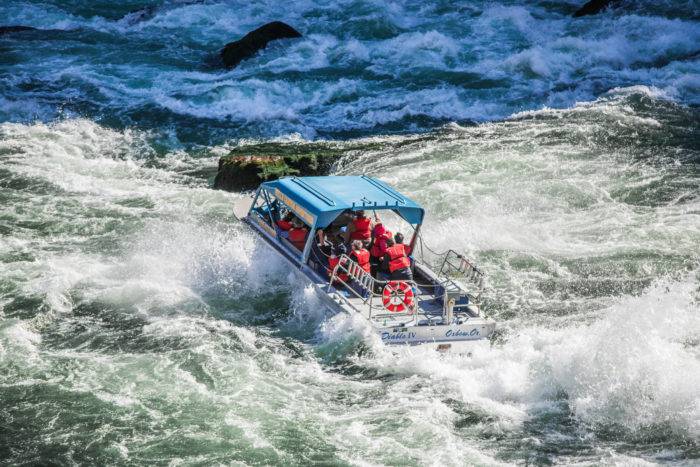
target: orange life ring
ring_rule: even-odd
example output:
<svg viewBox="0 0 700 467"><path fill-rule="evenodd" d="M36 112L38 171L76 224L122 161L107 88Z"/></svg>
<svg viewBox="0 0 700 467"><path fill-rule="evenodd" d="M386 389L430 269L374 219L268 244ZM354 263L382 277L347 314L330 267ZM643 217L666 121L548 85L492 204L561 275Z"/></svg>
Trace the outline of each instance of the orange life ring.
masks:
<svg viewBox="0 0 700 467"><path fill-rule="evenodd" d="M413 307L414 303L414 293L411 287L408 283L401 281L391 281L385 285L382 294L382 301L385 309L393 313L399 313Z"/></svg>

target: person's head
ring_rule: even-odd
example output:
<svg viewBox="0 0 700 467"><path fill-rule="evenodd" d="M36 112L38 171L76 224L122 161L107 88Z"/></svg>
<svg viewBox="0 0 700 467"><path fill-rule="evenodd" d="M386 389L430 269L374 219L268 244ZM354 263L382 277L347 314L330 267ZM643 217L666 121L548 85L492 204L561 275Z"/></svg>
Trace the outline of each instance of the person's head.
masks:
<svg viewBox="0 0 700 467"><path fill-rule="evenodd" d="M395 243L393 239L392 238L388 238L386 241L386 245L387 247L391 247L395 245Z"/></svg>
<svg viewBox="0 0 700 467"><path fill-rule="evenodd" d="M293 227L298 229L303 227L303 223L297 218L295 216L292 220L292 225Z"/></svg>
<svg viewBox="0 0 700 467"><path fill-rule="evenodd" d="M290 211L288 211L285 215L283 219L288 222L290 222L291 221L293 217L293 213Z"/></svg>
<svg viewBox="0 0 700 467"><path fill-rule="evenodd" d="M404 236L399 232L398 232L394 235L394 239L395 243L399 244L403 243L404 239Z"/></svg>
<svg viewBox="0 0 700 467"><path fill-rule="evenodd" d="M360 240L354 240L352 243L353 250L357 250L358 251L362 249L363 247L363 242Z"/></svg>
<svg viewBox="0 0 700 467"><path fill-rule="evenodd" d="M364 218L365 216L365 211L363 210L360 210L356 211L356 217L359 218Z"/></svg>

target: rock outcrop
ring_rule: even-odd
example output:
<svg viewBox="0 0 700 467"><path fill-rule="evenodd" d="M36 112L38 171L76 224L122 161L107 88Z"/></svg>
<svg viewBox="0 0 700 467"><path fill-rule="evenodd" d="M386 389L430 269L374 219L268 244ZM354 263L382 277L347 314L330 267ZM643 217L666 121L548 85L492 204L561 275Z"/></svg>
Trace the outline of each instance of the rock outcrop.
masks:
<svg viewBox="0 0 700 467"><path fill-rule="evenodd" d="M238 65L241 61L251 57L256 54L259 50L263 49L272 41L282 39L303 37L300 33L290 26L282 22L277 21L268 23L255 30L250 32L239 40L226 44L220 52L220 56L224 66L228 68L232 68Z"/></svg>
<svg viewBox="0 0 700 467"><path fill-rule="evenodd" d="M256 188L261 182L291 175L308 176L328 174L336 161L346 152L342 148L320 147L316 145L300 145L292 144L282 145L271 143L258 144L260 145L247 146L233 151L228 155L220 158L217 175L214 180L214 188L230 191L240 191Z"/></svg>
<svg viewBox="0 0 700 467"><path fill-rule="evenodd" d="M572 15L575 17L579 17L583 16L596 14L609 6L619 3L620 0L591 0L585 4L578 10Z"/></svg>

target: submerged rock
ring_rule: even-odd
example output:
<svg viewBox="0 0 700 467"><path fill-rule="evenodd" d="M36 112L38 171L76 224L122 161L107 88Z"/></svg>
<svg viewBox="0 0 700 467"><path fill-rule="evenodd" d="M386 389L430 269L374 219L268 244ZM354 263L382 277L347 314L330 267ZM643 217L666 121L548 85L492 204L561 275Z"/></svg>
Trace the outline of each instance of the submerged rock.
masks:
<svg viewBox="0 0 700 467"><path fill-rule="evenodd" d="M619 2L621 0L591 0L585 4L578 10L572 15L575 17L579 17L583 16L596 14L609 6L613 5Z"/></svg>
<svg viewBox="0 0 700 467"><path fill-rule="evenodd" d="M300 33L290 26L282 22L276 21L268 23L255 30L250 32L239 40L226 44L220 52L220 56L225 67L232 68L238 65L241 61L251 57L260 50L265 48L269 42L280 39L303 37Z"/></svg>
<svg viewBox="0 0 700 467"><path fill-rule="evenodd" d="M9 35L17 35L22 38L41 39L53 39L62 37L66 33L71 33L76 31L80 31L80 29L42 29L28 26L16 25L12 25L10 26L0 26L0 36Z"/></svg>
<svg viewBox="0 0 700 467"><path fill-rule="evenodd" d="M0 35L3 35L11 33L27 31L35 31L38 29L37 28L26 26L15 25L11 26L0 26Z"/></svg>

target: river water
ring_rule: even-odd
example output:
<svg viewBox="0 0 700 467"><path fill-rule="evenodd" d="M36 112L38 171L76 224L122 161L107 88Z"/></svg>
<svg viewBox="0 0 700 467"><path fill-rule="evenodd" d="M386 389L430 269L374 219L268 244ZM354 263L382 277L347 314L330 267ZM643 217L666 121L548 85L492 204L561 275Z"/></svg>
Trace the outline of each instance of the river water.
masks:
<svg viewBox="0 0 700 467"><path fill-rule="evenodd" d="M1 21L45 29L0 37L0 464L45 465L323 465L696 464L700 457L700 7L697 2L625 2L614 12L573 20L578 2L332 2L137 1L7 0L0 5ZM434 250L459 249L475 259L490 276L484 304L500 325L497 340L476 348L471 357L440 355L418 349L389 353L360 319L324 315L308 286L231 216L231 204L245 195L210 189L218 157L232 148L262 143L287 147L348 149L335 174L373 174L426 206L425 240ZM208 57L225 43L270 20L284 20L304 33L304 39L276 44L230 72L213 68ZM123 15L148 5L155 6L141 17Z"/></svg>

